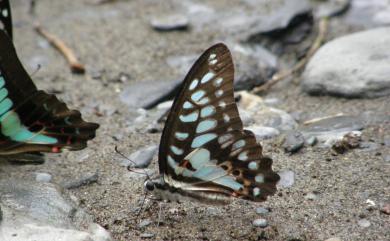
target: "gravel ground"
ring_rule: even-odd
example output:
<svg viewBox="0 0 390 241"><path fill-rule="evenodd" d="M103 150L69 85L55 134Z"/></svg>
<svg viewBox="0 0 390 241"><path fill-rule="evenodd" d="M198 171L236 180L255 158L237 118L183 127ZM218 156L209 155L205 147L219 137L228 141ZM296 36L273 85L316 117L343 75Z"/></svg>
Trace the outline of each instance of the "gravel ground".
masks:
<svg viewBox="0 0 390 241"><path fill-rule="evenodd" d="M121 158L113 151L116 145L126 155L146 146L154 145L159 142L160 133L147 133L130 127L130 121L138 116L137 112L120 101L119 94L124 87L135 81L172 79L184 75L167 67L165 60L168 56L200 53L218 39L218 34L212 31L198 32L193 31L164 33L155 32L149 25L150 16L170 11L172 6L154 1L132 0L100 5L94 5L92 0L76 1L56 1L38 0L35 19L28 15L28 1L13 1L14 6L13 13L15 29L14 38L18 53L29 73L35 72L37 62L43 63L42 68L32 77L41 89L61 92L57 95L71 106L81 110L86 120L101 123L95 139L89 142L89 147L82 151L56 155L47 153L44 165L12 166L8 175L20 178L31 178L31 173L44 172L52 174L54 183L64 183L99 171L98 183L70 190L79 199L82 206L95 217L96 221L111 232L115 240L325 240L336 236L343 240L370 240L381 241L390 240L390 216L379 212L380 205L390 202L390 169L385 157L390 155L390 148L383 143L389 136L390 127L383 124L371 125L363 131L363 140L379 143L379 148L373 151L353 150L341 155L332 155L329 150L312 147L305 148L293 155L286 154L277 144L276 140L264 141L264 152L274 158L274 170L293 170L296 176L294 186L280 190L265 203L254 203L238 200L229 205L220 207L206 206L195 203L160 203L147 199L142 212L136 217L144 197L143 186L144 176L131 173L119 165ZM385 114L390 114L389 97L370 99L346 99L331 97L314 97L303 94L296 83L299 79L277 86L264 97L280 99L276 107L289 112L298 112L307 117L320 117L339 113L358 114L367 111ZM39 20L45 28L59 36L72 47L87 68L86 75L72 75L63 57L33 31L32 20ZM257 218L265 218L269 224L266 228L256 227L251 223ZM125 83L111 80L121 72L130 74L130 78ZM270 213L261 215L256 213L256 207L269 207ZM150 167L150 171L157 173L157 164L155 159ZM369 208L367 199L374 201L377 206ZM362 221L368 220L371 226L363 228ZM215 0L216 4L222 4L227 1ZM97 74L101 75L99 79L93 78Z"/></svg>

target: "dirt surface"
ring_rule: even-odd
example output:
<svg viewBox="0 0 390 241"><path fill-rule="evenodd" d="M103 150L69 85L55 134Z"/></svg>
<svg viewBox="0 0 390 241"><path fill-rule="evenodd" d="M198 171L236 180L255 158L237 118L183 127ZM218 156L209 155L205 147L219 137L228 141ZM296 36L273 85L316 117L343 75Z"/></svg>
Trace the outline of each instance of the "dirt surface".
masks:
<svg viewBox="0 0 390 241"><path fill-rule="evenodd" d="M95 217L96 221L111 232L115 240L144 240L148 234L154 235L148 240L324 240L336 236L344 240L366 240L381 241L390 240L390 216L379 212L380 205L390 201L390 168L384 157L390 154L389 146L383 144L385 137L389 138L390 127L383 124L369 126L363 132L363 139L377 143L381 147L374 151L351 150L344 154L335 156L327 149L312 147L305 148L293 155L288 155L272 140L264 142L264 151L274 159L274 169L278 171L288 169L296 174L295 184L287 189L283 189L263 203L252 203L238 200L229 205L221 207L207 206L195 203L162 203L159 219L159 203L148 199L137 221L136 217L144 197L143 186L144 176L130 173L118 163L121 158L113 151L116 145L126 155L146 146L158 144L161 133L152 134L142 130L135 130L130 125L132 120L138 116L137 112L120 101L119 94L124 87L135 81L167 79L177 78L185 73L177 73L168 67L165 60L168 56L200 53L214 43L218 33L207 31L201 33L192 31L164 33L155 32L149 25L149 17L169 11L173 6L148 0L120 1L102 5L94 5L92 0L76 1L59 1L39 0L35 10L36 15L33 19L28 13L28 1L13 1L14 39L19 56L30 73L34 72L37 61L43 63L42 68L32 76L36 84L42 89L61 92L57 95L70 106L81 110L85 119L89 121L98 122L101 126L94 140L90 141L87 149L77 152L46 155L46 162L41 165L10 166L8 175L32 180L35 172L46 172L53 175L53 182L59 184L82 177L90 173L99 172L99 182L69 191L80 200L80 205ZM331 97L313 97L302 93L298 85L288 82L279 85L264 97L280 99L276 107L289 112L299 112L308 117L320 117L339 113L358 114L367 111L385 114L390 114L389 97L373 99L346 99ZM84 76L71 74L64 58L33 31L33 20L39 20L46 29L57 35L72 47L82 62L86 64L87 72ZM126 82L109 81L111 77L122 72L127 73L132 77ZM267 218L268 228L253 227L252 221L261 217ZM261 216L255 212L256 207L268 207L271 211L268 215ZM137 222L149 219L153 224L139 229ZM364 228L357 223L364 218L370 221L371 226ZM149 169L157 174L157 164L155 159ZM367 199L373 200L377 205L373 208L368 208ZM310 200L304 196L314 192L318 199ZM100 79L92 78L97 73L101 73ZM216 1L221 4L225 1Z"/></svg>

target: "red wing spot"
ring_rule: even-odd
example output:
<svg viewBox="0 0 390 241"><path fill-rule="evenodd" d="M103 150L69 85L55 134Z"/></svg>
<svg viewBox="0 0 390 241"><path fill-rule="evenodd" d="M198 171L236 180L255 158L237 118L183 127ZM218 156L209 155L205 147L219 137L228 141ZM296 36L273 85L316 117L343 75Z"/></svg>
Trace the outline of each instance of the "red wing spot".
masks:
<svg viewBox="0 0 390 241"><path fill-rule="evenodd" d="M187 160L185 160L178 166L186 168L188 167L189 161Z"/></svg>
<svg viewBox="0 0 390 241"><path fill-rule="evenodd" d="M239 195L238 193L234 192L232 192L231 196L236 197L240 196Z"/></svg>
<svg viewBox="0 0 390 241"><path fill-rule="evenodd" d="M52 151L53 153L57 153L60 152L60 148L56 146L54 146L53 148L52 146Z"/></svg>
<svg viewBox="0 0 390 241"><path fill-rule="evenodd" d="M72 144L71 137L68 137L67 141L67 145L71 145Z"/></svg>

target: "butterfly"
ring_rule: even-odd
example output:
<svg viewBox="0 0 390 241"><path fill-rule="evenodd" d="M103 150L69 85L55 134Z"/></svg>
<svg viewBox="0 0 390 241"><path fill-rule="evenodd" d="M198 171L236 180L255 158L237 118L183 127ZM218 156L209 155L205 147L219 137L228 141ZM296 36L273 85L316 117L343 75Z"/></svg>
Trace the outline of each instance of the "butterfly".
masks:
<svg viewBox="0 0 390 241"><path fill-rule="evenodd" d="M146 191L162 199L179 202L188 199L207 203L218 204L228 203L235 198L239 198L257 202L266 200L267 196L272 195L276 192L276 184L280 179L279 175L272 170L272 159L262 155L262 146L256 142L256 138L252 132L244 129L235 103L233 86L234 76L234 66L230 51L224 44L219 43L206 50L195 63L185 78L180 90L175 99L164 128L160 142L158 162L160 175L156 178L148 180L144 183Z"/></svg>
<svg viewBox="0 0 390 241"><path fill-rule="evenodd" d="M4 0L0 0L0 22L5 29L0 29L0 155L7 155L30 152L60 152L64 149L73 150L79 150L86 147L87 141L95 137L95 133L99 125L95 123L86 122L82 119L79 111L70 109L54 95L48 94L42 90L38 90L18 58L11 38L12 34L12 27L10 6L8 1Z"/></svg>
<svg viewBox="0 0 390 241"><path fill-rule="evenodd" d="M11 13L10 4L8 0L0 0L0 29L4 30L8 35L12 40L12 22Z"/></svg>

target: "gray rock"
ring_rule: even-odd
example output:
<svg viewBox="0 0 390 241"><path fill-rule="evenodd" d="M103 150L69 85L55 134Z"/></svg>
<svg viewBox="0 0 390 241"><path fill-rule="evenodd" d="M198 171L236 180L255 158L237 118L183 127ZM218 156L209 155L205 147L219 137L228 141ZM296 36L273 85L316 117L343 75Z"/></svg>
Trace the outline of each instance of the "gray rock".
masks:
<svg viewBox="0 0 390 241"><path fill-rule="evenodd" d="M363 0L353 0L350 8L346 14L345 19L344 17L344 22L349 25L363 27L367 29L386 25L390 23L389 3L385 0L373 0L369 1Z"/></svg>
<svg viewBox="0 0 390 241"><path fill-rule="evenodd" d="M258 214L265 215L263 214L268 214L269 213L269 209L263 207L260 207L256 208L256 213Z"/></svg>
<svg viewBox="0 0 390 241"><path fill-rule="evenodd" d="M236 68L235 73L235 90L249 90L256 86L260 85L266 82L272 74L276 72L278 63L277 62L277 57L261 46L256 46L234 43L227 43L228 47L231 49ZM183 79L184 75L189 71L191 67L199 56L198 53L194 55L178 56L171 56L166 59L167 64L178 72L179 76L182 76L178 79Z"/></svg>
<svg viewBox="0 0 390 241"><path fill-rule="evenodd" d="M314 146L317 142L317 138L315 136L311 136L307 138L305 138L305 143L310 146Z"/></svg>
<svg viewBox="0 0 390 241"><path fill-rule="evenodd" d="M36 173L36 181L41 182L50 182L52 178L52 175L51 175L47 173Z"/></svg>
<svg viewBox="0 0 390 241"><path fill-rule="evenodd" d="M120 97L121 101L127 105L132 108L139 108L141 107L147 109L151 108L160 103L170 99L174 97L176 93L178 87L182 80L149 80L147 81L141 81L133 82L129 85L121 92Z"/></svg>
<svg viewBox="0 0 390 241"><path fill-rule="evenodd" d="M241 108L238 108L239 114L242 122L244 126L249 126L247 125L253 124L254 121L250 112L245 110Z"/></svg>
<svg viewBox="0 0 390 241"><path fill-rule="evenodd" d="M376 97L390 95L390 69L388 65L390 58L390 28L379 28L352 34L338 38L324 45L313 57L309 62L303 74L302 88L306 92L313 94L326 94L347 97Z"/></svg>
<svg viewBox="0 0 390 241"><path fill-rule="evenodd" d="M283 188L287 188L292 187L295 181L295 173L293 171L289 170L285 170L278 172L278 173L280 177L280 180L277 185L278 187Z"/></svg>
<svg viewBox="0 0 390 241"><path fill-rule="evenodd" d="M228 5L223 5L218 7L205 4L201 5L192 1L180 1L184 10L187 12L191 22L194 26L195 31L204 31L205 28L209 28L213 31L221 32L227 36L231 37L232 36L239 40L246 40L255 35L276 30L284 29L289 26L292 21L296 19L297 16L307 14L311 9L310 3L306 0L284 0L278 1L277 6L271 9L269 7L269 3L266 1L246 0L248 1L241 1L241 3L233 8Z"/></svg>
<svg viewBox="0 0 390 241"><path fill-rule="evenodd" d="M149 239L154 237L155 235L156 234L148 233L143 233L139 236L142 238Z"/></svg>
<svg viewBox="0 0 390 241"><path fill-rule="evenodd" d="M93 222L93 218L71 201L71 198L62 193L54 184L14 179L0 179L0 194L1 198L0 203L4 218L1 224L2 232L2 240L31 240L48 241L57 240L92 241L107 241L112 240L109 233L105 229Z"/></svg>
<svg viewBox="0 0 390 241"><path fill-rule="evenodd" d="M362 218L364 219L360 219L358 222L358 225L364 228L367 228L371 226L371 222L369 220Z"/></svg>
<svg viewBox="0 0 390 241"><path fill-rule="evenodd" d="M390 163L390 155L385 155L383 158L385 162L386 162Z"/></svg>
<svg viewBox="0 0 390 241"><path fill-rule="evenodd" d="M272 127L268 127L262 126L253 125L246 128L244 129L247 129L253 132L258 140L262 140L274 138L280 134L279 130L276 129Z"/></svg>
<svg viewBox="0 0 390 241"><path fill-rule="evenodd" d="M168 15L156 17L154 17L150 22L151 25L155 30L162 31L186 30L189 26L189 20L186 16L179 14L173 14L172 15Z"/></svg>
<svg viewBox="0 0 390 241"><path fill-rule="evenodd" d="M322 3L315 9L314 14L316 18L327 17L333 17L342 14L347 11L351 4L351 0L329 0L327 1Z"/></svg>
<svg viewBox="0 0 390 241"><path fill-rule="evenodd" d="M122 166L131 166L135 168L144 168L148 167L153 159L153 158L157 152L158 148L158 146L154 145L138 150L130 155L129 158L131 160L123 159L121 163Z"/></svg>
<svg viewBox="0 0 390 241"><path fill-rule="evenodd" d="M305 140L305 139L301 133L296 131L289 131L286 135L283 143L282 146L286 152L293 153L297 152L299 150L304 146Z"/></svg>
<svg viewBox="0 0 390 241"><path fill-rule="evenodd" d="M258 219L257 219L253 221L253 225L256 227L259 227L264 228L268 226L268 223L266 219L260 219L262 218Z"/></svg>

